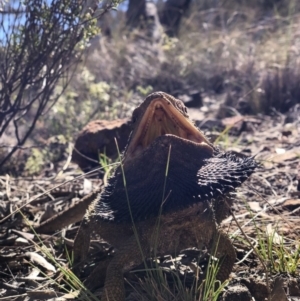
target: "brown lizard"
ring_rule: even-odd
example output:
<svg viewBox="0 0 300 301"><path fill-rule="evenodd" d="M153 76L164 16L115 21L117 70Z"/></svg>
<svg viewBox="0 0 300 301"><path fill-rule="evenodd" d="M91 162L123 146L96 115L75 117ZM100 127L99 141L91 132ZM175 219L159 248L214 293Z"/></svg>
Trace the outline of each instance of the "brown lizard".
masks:
<svg viewBox="0 0 300 301"><path fill-rule="evenodd" d="M228 194L249 177L257 165L254 159L219 151L208 139L189 119L186 109L182 102L163 92L157 92L148 96L140 106L134 110L132 117L133 130L120 165L99 198L92 203L84 217L74 243L75 263L79 263L86 259L88 253L91 234L94 230L106 241L114 246L115 254L112 258L100 263L88 279L87 286L91 288L104 282L103 300L124 301L125 295L123 272L140 264L147 258L163 254L177 254L180 250L192 247L206 248L219 259L219 269L216 277L222 281L228 278L236 257L234 249L228 236L219 229L218 225L228 214L232 200Z"/></svg>

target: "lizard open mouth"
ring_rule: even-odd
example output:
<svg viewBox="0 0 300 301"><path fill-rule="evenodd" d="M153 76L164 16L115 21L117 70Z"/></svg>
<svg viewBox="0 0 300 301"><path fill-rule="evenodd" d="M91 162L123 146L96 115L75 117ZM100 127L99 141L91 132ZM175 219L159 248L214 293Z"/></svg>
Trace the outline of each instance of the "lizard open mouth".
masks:
<svg viewBox="0 0 300 301"><path fill-rule="evenodd" d="M127 151L127 156L134 157L147 147L158 137L164 135L174 135L183 139L185 139L201 145L206 148L210 148L212 153L213 151L211 144L204 135L204 134L199 131L188 118L188 116L185 111L185 106L177 107L175 103L166 98L161 97L152 99L139 122L130 142Z"/></svg>

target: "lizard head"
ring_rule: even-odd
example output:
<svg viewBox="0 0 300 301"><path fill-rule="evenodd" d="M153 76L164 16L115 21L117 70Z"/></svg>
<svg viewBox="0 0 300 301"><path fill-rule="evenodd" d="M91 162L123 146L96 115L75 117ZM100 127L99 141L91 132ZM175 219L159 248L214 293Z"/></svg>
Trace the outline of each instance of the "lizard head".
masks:
<svg viewBox="0 0 300 301"><path fill-rule="evenodd" d="M214 149L212 145L205 136L190 120L183 102L163 92L156 92L149 95L140 106L133 111L132 118L133 129L129 143L124 156L124 163L141 155L144 150L151 146L151 145L159 136L168 135L170 138L175 136L180 138L186 140L186 143L196 143L199 147L211 152L212 154Z"/></svg>
<svg viewBox="0 0 300 301"><path fill-rule="evenodd" d="M148 96L141 105L134 110L132 118L133 130L123 157L123 164L119 166L102 196L97 210L102 218L119 222L135 220L144 220L148 217L156 216L160 213L174 212L193 205L201 202L201 212L206 212L210 215L210 206L206 201L215 200L232 191L248 178L257 165L254 159L243 156L239 157L229 152L221 152L218 148L213 146L201 131L190 121L185 107L182 102L163 92L157 92ZM226 216L228 209L225 205L224 214L220 208L216 214L216 219L220 221ZM221 204L216 207L223 208Z"/></svg>

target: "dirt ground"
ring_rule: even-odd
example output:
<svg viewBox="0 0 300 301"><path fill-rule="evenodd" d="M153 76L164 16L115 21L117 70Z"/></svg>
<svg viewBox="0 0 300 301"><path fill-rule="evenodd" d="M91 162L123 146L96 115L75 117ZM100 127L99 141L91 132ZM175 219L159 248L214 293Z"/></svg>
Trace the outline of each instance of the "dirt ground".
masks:
<svg viewBox="0 0 300 301"><path fill-rule="evenodd" d="M208 111L202 108L189 110L191 117L197 120L196 124L223 149L239 152L255 157L261 165L246 183L236 192L233 210L235 218L231 216L223 222L222 227L231 237L237 252L237 260L229 282L220 298L227 301L234 300L265 300L271 291L271 301L300 300L300 163L300 106L296 105L285 115L272 111L270 115L244 116L240 115L230 118L216 118L213 106L207 106ZM13 178L8 175L0 177L0 225L1 229L0 246L0 300L69 300L75 298L67 293L79 289L70 285L60 267L70 269L70 256L73 242L79 223L73 224L54 233L37 235L33 234L25 220L35 226L61 211L66 210L83 196L105 183L105 179L94 179L81 173L76 165L70 162L70 152L66 151L69 155L63 160L54 164L48 164L39 176L32 178ZM93 245L93 249L100 254L94 256L92 260L100 260L110 248L104 243ZM182 266L188 266L195 254L188 252L178 259L178 268L183 270ZM170 268L167 256L163 262L167 275ZM134 298L128 285L129 300ZM258 252L254 252L249 242L256 248Z"/></svg>

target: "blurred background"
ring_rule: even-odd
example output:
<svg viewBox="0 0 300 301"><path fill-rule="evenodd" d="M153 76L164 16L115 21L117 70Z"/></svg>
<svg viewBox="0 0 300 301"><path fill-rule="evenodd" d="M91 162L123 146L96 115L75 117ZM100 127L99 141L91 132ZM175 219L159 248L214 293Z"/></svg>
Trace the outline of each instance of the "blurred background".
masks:
<svg viewBox="0 0 300 301"><path fill-rule="evenodd" d="M0 173L33 175L39 172L46 162L59 161L80 130L92 120L102 119L111 120L130 117L133 109L151 92L161 90L182 99L190 109L191 117L201 122L208 118L215 120L236 116L284 114L288 117L300 106L300 71L299 67L300 35L300 2L296 0L164 0L152 1L137 0L123 1L95 1L50 0L1 1L0 7ZM45 146L50 146L50 150L45 151Z"/></svg>

